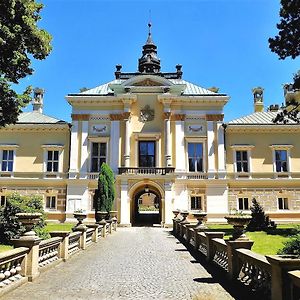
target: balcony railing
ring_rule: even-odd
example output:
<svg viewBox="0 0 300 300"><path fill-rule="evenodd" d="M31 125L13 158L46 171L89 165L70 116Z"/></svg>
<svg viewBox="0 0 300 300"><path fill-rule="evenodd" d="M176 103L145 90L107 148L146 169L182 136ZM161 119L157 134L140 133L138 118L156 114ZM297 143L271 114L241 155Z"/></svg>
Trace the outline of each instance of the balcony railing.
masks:
<svg viewBox="0 0 300 300"><path fill-rule="evenodd" d="M138 175L162 175L173 174L175 169L176 168L170 167L161 167L163 168L157 167L120 167L119 170L119 174Z"/></svg>

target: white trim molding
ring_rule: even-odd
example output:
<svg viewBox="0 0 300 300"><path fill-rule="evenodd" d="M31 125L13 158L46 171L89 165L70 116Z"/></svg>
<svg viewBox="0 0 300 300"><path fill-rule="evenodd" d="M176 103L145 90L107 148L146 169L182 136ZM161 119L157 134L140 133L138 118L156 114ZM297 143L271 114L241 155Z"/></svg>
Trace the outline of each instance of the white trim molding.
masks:
<svg viewBox="0 0 300 300"><path fill-rule="evenodd" d="M291 171L292 173L291 166L291 158L290 151L294 146L290 144L273 144L269 146L271 148L272 152L273 166L274 178L278 178L280 176L278 176L279 174L284 176L291 177ZM281 150L286 151L287 155L287 172L277 172L276 169L276 162L275 151L278 151L276 150Z"/></svg>

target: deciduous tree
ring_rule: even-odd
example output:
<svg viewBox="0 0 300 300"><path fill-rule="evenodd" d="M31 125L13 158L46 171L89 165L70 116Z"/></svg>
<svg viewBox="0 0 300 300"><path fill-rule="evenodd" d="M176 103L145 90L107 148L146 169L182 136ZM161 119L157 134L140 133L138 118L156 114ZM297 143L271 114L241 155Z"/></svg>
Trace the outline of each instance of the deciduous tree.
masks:
<svg viewBox="0 0 300 300"><path fill-rule="evenodd" d="M295 58L300 55L300 0L281 0L280 16L281 18L280 23L277 24L277 28L279 29L278 35L273 38L269 38L269 46L271 50L277 54L282 59L289 57Z"/></svg>
<svg viewBox="0 0 300 300"><path fill-rule="evenodd" d="M22 108L28 104L30 100L31 89L29 86L21 95L14 91L12 84L18 84L21 79L32 74L34 70L31 66L31 57L40 60L45 59L49 54L52 48L50 43L52 38L48 32L38 27L37 23L41 18L40 13L43 7L43 5L32 0L1 0L0 3L0 127L9 124L15 123Z"/></svg>

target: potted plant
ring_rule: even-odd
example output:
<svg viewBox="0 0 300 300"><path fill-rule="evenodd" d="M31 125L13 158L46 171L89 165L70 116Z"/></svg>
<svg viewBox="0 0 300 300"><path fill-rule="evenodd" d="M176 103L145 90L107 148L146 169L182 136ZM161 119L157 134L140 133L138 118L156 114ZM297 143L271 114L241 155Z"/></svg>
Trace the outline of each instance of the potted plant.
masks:
<svg viewBox="0 0 300 300"><path fill-rule="evenodd" d="M244 227L248 225L252 218L253 217L249 214L244 214L243 212L234 210L234 212L224 217L227 220L228 224L232 225L234 230L233 233L231 240L237 240L235 239L244 240L248 240L248 239L244 233Z"/></svg>
<svg viewBox="0 0 300 300"><path fill-rule="evenodd" d="M76 219L78 222L76 226L76 227L83 224L83 220L87 217L87 213L85 213L82 209L78 209L76 210L75 210L73 214L74 218L76 218Z"/></svg>

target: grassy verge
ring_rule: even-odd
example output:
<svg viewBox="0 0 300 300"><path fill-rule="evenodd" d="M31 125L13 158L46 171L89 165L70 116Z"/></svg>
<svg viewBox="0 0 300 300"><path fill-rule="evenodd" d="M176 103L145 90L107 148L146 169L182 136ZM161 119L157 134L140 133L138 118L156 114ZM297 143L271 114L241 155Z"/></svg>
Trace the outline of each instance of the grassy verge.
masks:
<svg viewBox="0 0 300 300"><path fill-rule="evenodd" d="M75 224L73 223L63 223L59 224L55 223L49 223L51 224L47 224L45 228L47 229L45 230L49 232L52 231L71 231Z"/></svg>
<svg viewBox="0 0 300 300"><path fill-rule="evenodd" d="M13 246L7 245L1 245L0 243L0 252L2 252L13 249Z"/></svg>
<svg viewBox="0 0 300 300"><path fill-rule="evenodd" d="M252 248L253 251L264 255L271 255L276 254L279 250L283 248L284 242L288 240L292 236L296 233L296 228L297 224L285 224L283 225L278 225L276 229L266 232L262 231L252 232L245 232L248 238L254 241L254 244ZM232 235L233 230L231 225L215 225L211 224L213 225L208 225L209 229L215 231L220 231L225 232L224 238L227 239Z"/></svg>

